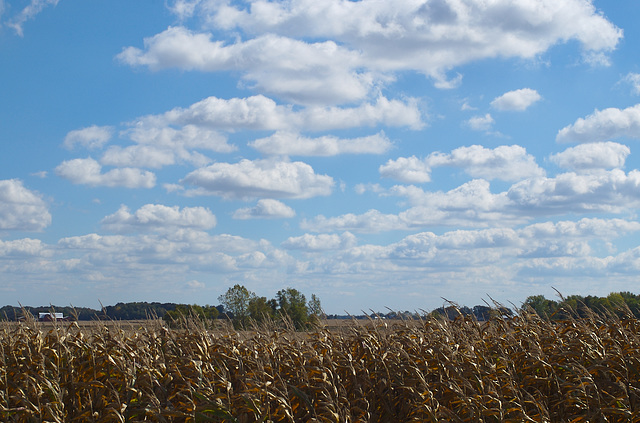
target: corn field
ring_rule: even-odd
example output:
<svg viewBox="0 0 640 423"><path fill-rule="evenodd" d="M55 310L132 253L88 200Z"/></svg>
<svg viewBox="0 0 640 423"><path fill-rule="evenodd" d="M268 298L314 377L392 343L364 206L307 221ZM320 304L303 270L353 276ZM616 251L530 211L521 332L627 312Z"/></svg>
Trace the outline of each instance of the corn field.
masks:
<svg viewBox="0 0 640 423"><path fill-rule="evenodd" d="M0 334L0 420L8 422L138 422L528 422L621 422L640 421L640 322L632 318L598 317L551 322L542 320L534 314L522 313L511 319L497 317L485 323L462 317L454 321L431 319L388 324L383 321L355 322L341 329L319 328L303 333L270 325L247 332L209 330L196 322L179 329L167 328L159 321L136 328L103 324L88 329L72 324L41 325L36 322L3 325Z"/></svg>

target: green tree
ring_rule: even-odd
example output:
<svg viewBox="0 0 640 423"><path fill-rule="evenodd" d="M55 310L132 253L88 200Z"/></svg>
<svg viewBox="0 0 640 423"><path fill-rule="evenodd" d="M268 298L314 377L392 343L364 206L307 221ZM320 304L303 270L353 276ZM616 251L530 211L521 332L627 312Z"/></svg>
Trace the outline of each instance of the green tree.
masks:
<svg viewBox="0 0 640 423"><path fill-rule="evenodd" d="M256 322L260 322L271 319L275 318L276 309L277 305L274 300L269 300L265 297L253 296L249 301L248 308L248 314L251 319Z"/></svg>
<svg viewBox="0 0 640 423"><path fill-rule="evenodd" d="M290 318L296 328L300 329L306 326L309 319L309 313L305 296L297 290L293 288L287 288L277 292L276 298L279 308L278 310L281 315Z"/></svg>
<svg viewBox="0 0 640 423"><path fill-rule="evenodd" d="M175 310L167 311L162 319L172 325L178 325L182 322L189 319L195 319L206 323L217 318L219 313L215 307L211 306L206 306L204 307L196 305L177 304Z"/></svg>
<svg viewBox="0 0 640 423"><path fill-rule="evenodd" d="M249 321L249 305L255 294L242 285L237 284L233 287L228 289L226 293L218 297L218 299L223 306L226 312L230 312L232 314L233 322L235 328L245 328Z"/></svg>
<svg viewBox="0 0 640 423"><path fill-rule="evenodd" d="M308 303L308 312L311 318L318 319L322 319L326 316L322 308L321 302L319 298L314 294L312 294L310 299Z"/></svg>
<svg viewBox="0 0 640 423"><path fill-rule="evenodd" d="M539 316L545 319L550 319L553 314L557 309L558 305L556 301L546 299L543 295L537 295L533 296L529 296L523 303L524 308L529 307L535 311Z"/></svg>

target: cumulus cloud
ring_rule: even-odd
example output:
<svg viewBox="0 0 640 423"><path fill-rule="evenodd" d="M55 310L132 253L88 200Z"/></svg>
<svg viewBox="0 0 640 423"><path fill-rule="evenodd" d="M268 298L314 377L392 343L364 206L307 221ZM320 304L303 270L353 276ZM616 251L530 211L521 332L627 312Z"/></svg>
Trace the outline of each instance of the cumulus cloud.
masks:
<svg viewBox="0 0 640 423"><path fill-rule="evenodd" d="M0 240L0 257L5 258L25 258L32 257L51 256L51 251L41 240L35 239L25 238L11 241L4 241Z"/></svg>
<svg viewBox="0 0 640 423"><path fill-rule="evenodd" d="M236 147L227 143L227 138L219 132L193 125L186 125L178 129L165 126L159 121L157 127L139 122L133 128L123 131L122 135L129 137L135 144L126 147L112 146L106 150L100 160L100 164L121 167L139 167L158 168L179 163L188 163L198 167L210 163L211 159L195 150L200 149L223 153L235 152Z"/></svg>
<svg viewBox="0 0 640 423"><path fill-rule="evenodd" d="M131 139L138 144L170 148L178 150L185 149L199 149L208 150L220 153L228 153L238 150L235 146L228 144L226 136L216 131L207 128L194 125L185 125L178 129L166 126L146 126L143 124L139 124L124 133Z"/></svg>
<svg viewBox="0 0 640 423"><path fill-rule="evenodd" d="M636 138L640 138L640 104L622 110L617 108L608 108L601 111L597 110L592 114L584 118L579 118L574 123L563 128L559 131L556 137L556 141L561 142L598 142L621 137Z"/></svg>
<svg viewBox="0 0 640 423"><path fill-rule="evenodd" d="M483 116L475 116L466 121L466 125L470 127L472 130L479 131L489 131L495 122L491 115L488 113Z"/></svg>
<svg viewBox="0 0 640 423"><path fill-rule="evenodd" d="M171 149L157 148L152 146L138 145L125 147L115 146L110 147L103 155L100 160L100 164L111 166L124 167L137 166L147 168L160 168L164 166L176 164L175 152ZM198 163L201 165L205 164L209 161L205 158L204 163ZM200 162L196 159L196 163Z"/></svg>
<svg viewBox="0 0 640 423"><path fill-rule="evenodd" d="M234 219L244 220L253 219L264 219L287 218L291 218L296 215L295 211L290 207L280 201L272 199L262 199L257 202L256 206L249 208L242 208L235 211L233 215Z"/></svg>
<svg viewBox="0 0 640 423"><path fill-rule="evenodd" d="M126 233L152 231L173 231L186 228L207 230L216 226L217 221L215 216L209 209L202 207L185 207L181 209L177 206L168 206L157 204L146 204L132 214L127 206L122 205L118 211L111 215L105 217L101 222L102 226L109 231L119 233Z"/></svg>
<svg viewBox="0 0 640 423"><path fill-rule="evenodd" d="M315 232L349 231L353 232L374 233L396 230L408 230L433 226L484 227L512 225L519 225L541 216L560 216L572 213L624 213L640 206L640 171L634 170L627 174L619 169L594 172L564 173L551 178L540 176L532 177L516 182L506 191L495 193L491 191L489 182L483 179L475 179L448 191L427 191L415 186L395 186L379 195L393 195L406 198L410 207L396 214L384 214L377 210L371 210L362 214L346 214L333 217L317 216L311 219L304 219L301 224L302 229Z"/></svg>
<svg viewBox="0 0 640 423"><path fill-rule="evenodd" d="M23 37L23 26L27 21L32 19L46 7L49 5L57 6L59 0L31 0L30 4L28 5L19 13L7 22L6 25L14 29L19 36ZM0 15L4 6L0 2Z"/></svg>
<svg viewBox="0 0 640 423"><path fill-rule="evenodd" d="M483 178L489 180L498 179L508 181L515 181L537 176L542 176L546 173L536 163L534 157L527 153L525 148L519 145L501 146L491 149L478 145L474 145L467 147L462 147L455 149L449 154L433 153L425 160L431 169L438 166L449 166L463 169L466 173L475 178Z"/></svg>
<svg viewBox="0 0 640 423"><path fill-rule="evenodd" d="M400 181L410 183L423 183L431 181L430 174L431 170L426 161L413 156L407 158L401 157L395 160L389 159L387 163L379 167L379 172L382 177L391 178Z"/></svg>
<svg viewBox="0 0 640 423"><path fill-rule="evenodd" d="M633 232L640 230L640 222L629 221L621 219L583 218L577 221L544 222L532 224L525 227L519 231L522 235L528 239L584 238L595 237L602 239L609 240Z"/></svg>
<svg viewBox="0 0 640 423"><path fill-rule="evenodd" d="M560 174L553 178L538 177L518 182L511 187L507 193L508 198L513 202L513 206L532 215L541 214L557 214L595 212L603 212L618 213L640 206L640 172L636 169L627 174L618 168L613 170L594 173L577 173L571 172Z"/></svg>
<svg viewBox="0 0 640 423"><path fill-rule="evenodd" d="M283 248L294 250L313 251L315 252L320 251L336 250L348 248L355 246L356 242L356 238L351 232L345 232L340 235L334 234L321 234L317 235L307 234L297 237L290 237L281 244Z"/></svg>
<svg viewBox="0 0 640 423"><path fill-rule="evenodd" d="M177 230L131 235L106 235L92 234L63 238L57 244L58 249L78 258L74 264L74 272L97 275L104 278L123 280L137 279L141 274L154 275L160 278L178 274L184 276L188 272L215 272L228 273L246 271L262 271L282 265L291 260L284 251L273 248L267 241L257 242L240 237L227 235L211 236L205 232L186 228ZM159 269L155 274L153 268Z"/></svg>
<svg viewBox="0 0 640 423"><path fill-rule="evenodd" d="M175 67L189 70L218 71L238 70L244 72L244 79L253 83L253 88L297 103L308 104L344 103L363 99L373 86L373 76L368 72L355 71L360 62L359 53L344 48L332 41L311 43L271 34L262 35L257 38L228 45L220 41L211 41L211 34L195 33L183 27L171 27L163 32L144 40L145 51L132 47L126 48L117 57L124 63L136 66L146 66L154 70L171 67Z"/></svg>
<svg viewBox="0 0 640 423"><path fill-rule="evenodd" d="M80 145L85 148L92 149L101 148L111 139L113 132L113 128L109 126L100 126L92 125L92 126L72 131L67 134L62 145L69 149L73 149L76 145Z"/></svg>
<svg viewBox="0 0 640 423"><path fill-rule="evenodd" d="M190 195L217 195L227 198L251 198L255 197L278 198L309 198L317 196L325 196L331 193L335 181L329 176L316 174L311 166L302 162L294 162L270 160L259 160L253 161L244 159L237 163L215 163L207 167L198 169L188 174L180 183L188 185L193 185L198 188L190 191Z"/></svg>
<svg viewBox="0 0 640 423"><path fill-rule="evenodd" d="M414 156L390 160L379 168L381 176L395 179L403 182L414 183L421 183L430 181L430 173L433 168L444 166L456 167L461 169L474 178L483 178L489 180L498 179L508 181L515 181L538 176L544 176L545 172L535 163L535 158L527 153L525 148L517 145L507 146L500 146L494 149L489 149L479 145L474 145L467 147L462 147L455 149L449 154L437 152L431 154L422 161Z"/></svg>
<svg viewBox="0 0 640 423"><path fill-rule="evenodd" d="M381 125L400 127L406 126L417 130L424 126L421 113L416 99L398 100L390 100L381 96L373 102L366 102L354 107L307 107L296 111L290 106L279 105L273 100L261 95L244 98L223 99L215 97L209 97L186 108L175 108L163 114L141 118L140 125L165 126L170 124L183 125L191 125L219 130L234 131L243 129L250 130L319 131Z"/></svg>
<svg viewBox="0 0 640 423"><path fill-rule="evenodd" d="M255 38L229 45L219 41L211 41L212 34L194 33L184 28L174 27L144 41L144 51L130 46L119 55L120 59L127 63L157 68L176 67L187 69L218 70L231 68L244 72L244 78L255 81L255 87L285 96L302 96L298 101L328 101L321 87L327 87L335 102L345 101L361 98L389 73L412 70L433 78L437 87L449 88L460 83L461 74L449 79L445 73L456 67L473 61L497 57L534 58L556 44L576 39L581 45L587 62L606 61L606 52L613 50L622 36L622 31L610 22L587 0L574 0L526 2L495 1L490 3L475 0L462 3L447 0L407 2L393 5L374 1L349 2L331 0L316 4L306 0L279 2L253 0L247 5L233 5L227 2L178 2L173 9L179 17L199 15L206 26L231 33L239 29ZM314 84L304 84L301 76L307 69L314 79ZM346 93L335 92L330 81L336 82ZM303 42L299 39L319 39L324 41L313 43ZM286 76L291 76L292 88L287 91ZM295 61L287 60L293 53L298 57ZM229 57L239 57L235 63Z"/></svg>
<svg viewBox="0 0 640 423"><path fill-rule="evenodd" d="M138 188L151 188L155 186L156 178L154 173L134 168L118 168L102 173L102 166L95 160L91 158L84 159L74 159L63 162L55 168L56 174L76 184L95 186Z"/></svg>
<svg viewBox="0 0 640 423"><path fill-rule="evenodd" d="M448 191L425 191L419 188L411 186L396 186L389 190L391 194L407 198L412 206L398 215L399 219L408 227L423 227L431 225L471 227L481 227L522 223L527 220L510 208L510 202L505 193L492 193L488 181L481 179L475 179Z"/></svg>
<svg viewBox="0 0 640 423"><path fill-rule="evenodd" d="M599 212L620 213L630 210L640 205L640 172L633 170L627 174L620 169L605 170L595 173L562 173L553 178L541 177L533 177L515 183L506 192L492 193L488 182L483 180L473 180L447 192L428 192L416 187L396 186L391 189L390 194L406 197L413 207L399 213L398 217L408 225L418 226L433 225L483 226L492 225L518 224L543 215L564 215L568 213L595 213Z"/></svg>
<svg viewBox="0 0 640 423"><path fill-rule="evenodd" d="M279 131L271 136L253 141L249 145L264 154L275 155L324 156L333 156L343 154L382 154L388 151L393 145L383 132L381 132L375 135L350 139L343 139L333 136L325 136L317 138L308 138L296 133Z"/></svg>
<svg viewBox="0 0 640 423"><path fill-rule="evenodd" d="M431 232L421 232L408 235L399 241L384 245L361 245L339 250L331 257L323 256L309 262L307 269L317 269L335 274L367 274L368 279L375 275L384 278L390 274L399 275L405 272L415 273L418 268L421 275L428 274L433 278L449 268L446 274L450 278L454 269L468 278L482 274L506 271L503 276L514 275L524 268L539 270L540 266L563 260L572 267L580 260L585 267L598 266L611 260L588 256L592 253L591 242L595 240L612 239L640 230L640 223L614 219L582 219L577 222L566 221L541 223L518 229L501 227L467 230L459 229L438 235ZM305 245L305 237L295 238L300 244ZM632 260L621 258L620 264L627 264ZM337 243L335 236L327 239ZM308 249L308 253L321 252ZM495 284L495 280L486 282Z"/></svg>
<svg viewBox="0 0 640 423"><path fill-rule="evenodd" d="M351 213L335 217L326 217L322 215L318 215L312 219L303 219L300 225L302 229L317 232L325 232L348 231L360 233L374 233L392 230L405 230L408 228L407 224L396 215L390 214L384 214L377 210L373 209L359 215Z"/></svg>
<svg viewBox="0 0 640 423"><path fill-rule="evenodd" d="M14 179L8 180L0 180L0 230L9 230L40 231L50 225L52 218L47 206L45 202L39 194L26 188L20 180Z"/></svg>
<svg viewBox="0 0 640 423"><path fill-rule="evenodd" d="M541 97L536 90L527 88L517 90L508 92L496 98L491 102L491 106L499 110L510 111L523 111L533 104L541 99Z"/></svg>
<svg viewBox="0 0 640 423"><path fill-rule="evenodd" d="M624 167L627 156L630 154L630 149L625 145L612 142L598 142L596 143L582 144L575 147L571 147L562 152L550 156L549 159L561 167L566 169L575 170L607 169Z"/></svg>

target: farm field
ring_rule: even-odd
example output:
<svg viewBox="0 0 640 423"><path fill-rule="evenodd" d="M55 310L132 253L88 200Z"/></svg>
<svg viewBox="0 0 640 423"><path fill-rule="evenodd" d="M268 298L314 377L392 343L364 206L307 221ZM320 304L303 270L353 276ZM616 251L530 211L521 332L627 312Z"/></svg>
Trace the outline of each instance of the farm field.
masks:
<svg viewBox="0 0 640 423"><path fill-rule="evenodd" d="M634 318L596 317L549 322L533 314L524 313L508 319L497 317L481 324L472 319L408 321L366 321L342 322L337 326L321 326L307 332L297 332L271 324L250 331L236 332L227 327L208 331L198 322L189 322L182 328L167 328L161 321L97 322L81 326L75 323L5 323L0 326L0 421L80 421L113 422L139 421L288 422L591 422L598 421L619 422L640 421L640 322Z"/></svg>

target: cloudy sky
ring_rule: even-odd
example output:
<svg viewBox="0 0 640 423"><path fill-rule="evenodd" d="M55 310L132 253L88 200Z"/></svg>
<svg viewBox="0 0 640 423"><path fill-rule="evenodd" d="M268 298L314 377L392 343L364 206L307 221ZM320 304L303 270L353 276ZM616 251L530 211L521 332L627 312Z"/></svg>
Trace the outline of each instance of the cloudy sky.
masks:
<svg viewBox="0 0 640 423"><path fill-rule="evenodd" d="M269 299L285 286L319 296L327 313L397 310L432 310L446 299L471 306L492 300L519 305L530 294L555 298L554 287L564 294L605 295L613 291L637 291L640 268L640 27L639 0L405 0L391 1L369 0L178 0L156 1L107 0L0 0L0 273L0 304L100 306L123 301L151 301L217 304L217 297L236 282Z"/></svg>

